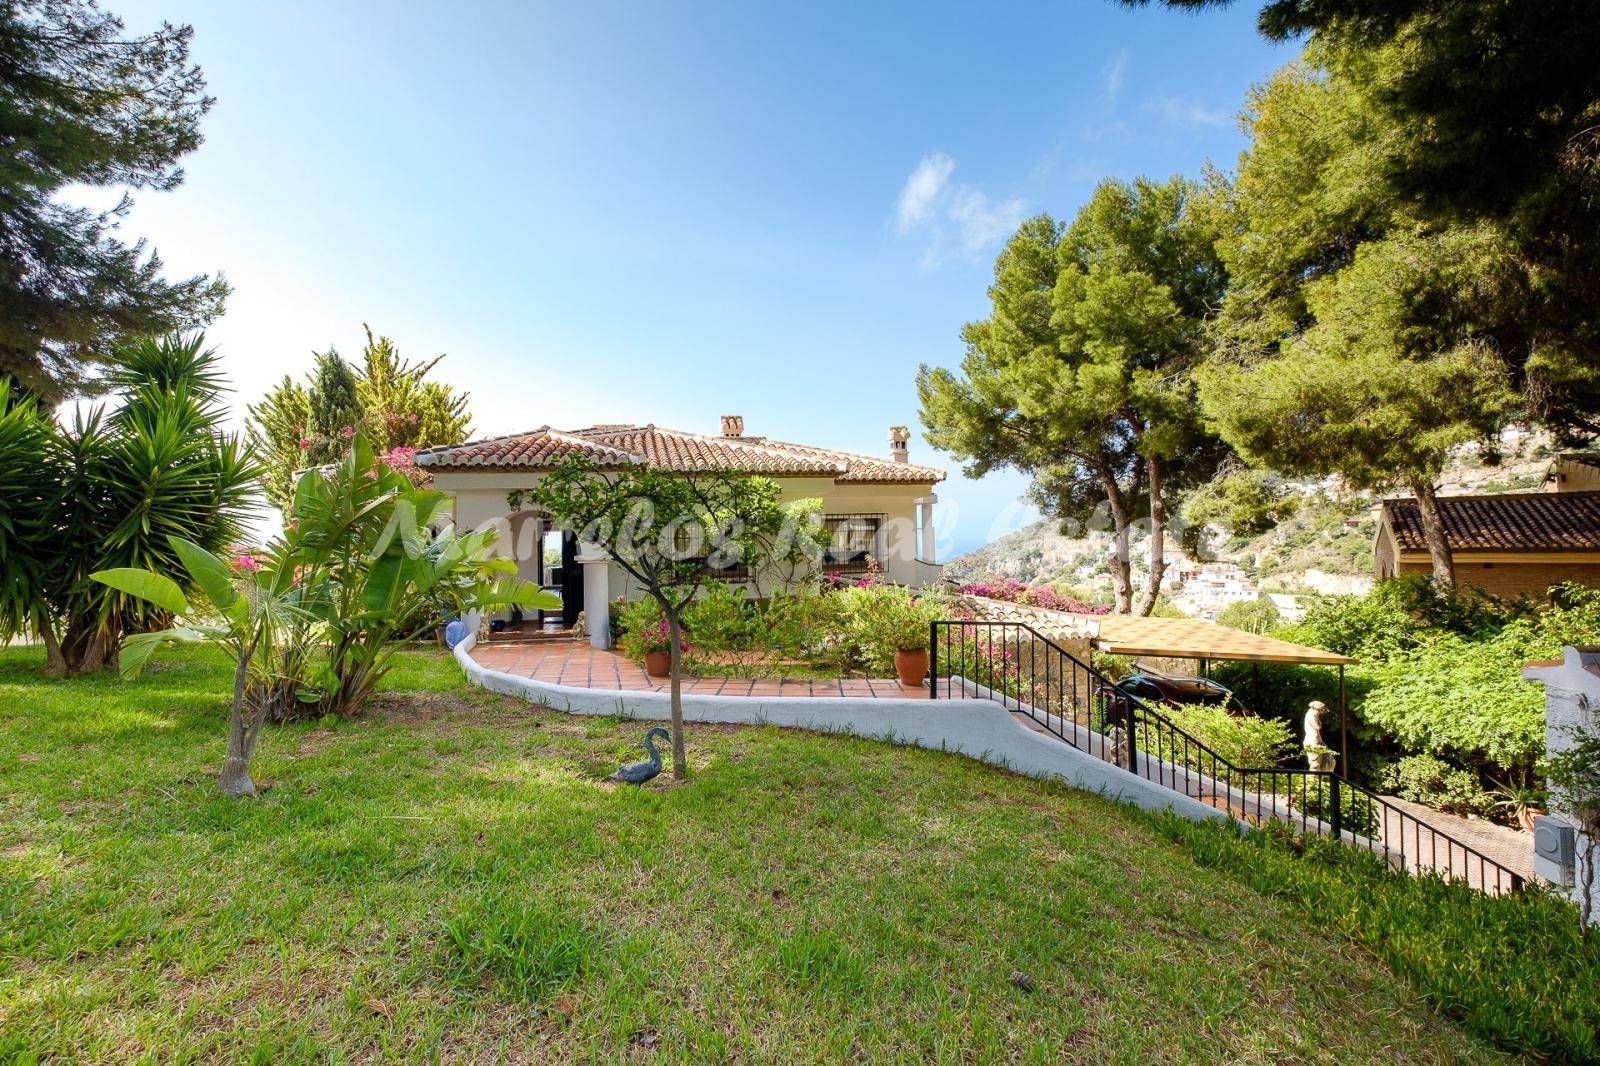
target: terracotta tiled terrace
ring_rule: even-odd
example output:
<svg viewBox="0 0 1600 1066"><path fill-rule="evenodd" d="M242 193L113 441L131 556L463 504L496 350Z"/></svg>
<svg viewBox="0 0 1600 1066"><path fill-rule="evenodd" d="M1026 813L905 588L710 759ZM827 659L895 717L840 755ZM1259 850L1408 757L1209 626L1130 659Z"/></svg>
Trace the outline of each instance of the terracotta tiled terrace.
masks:
<svg viewBox="0 0 1600 1066"><path fill-rule="evenodd" d="M649 677L639 663L614 651L595 650L585 642L568 640L542 640L538 641L492 641L473 648L472 657L484 667L555 684L615 691L668 691L669 681ZM684 678L684 694L767 697L818 696L928 698L927 688L902 686L895 680L860 679L818 680L759 680L710 677Z"/></svg>

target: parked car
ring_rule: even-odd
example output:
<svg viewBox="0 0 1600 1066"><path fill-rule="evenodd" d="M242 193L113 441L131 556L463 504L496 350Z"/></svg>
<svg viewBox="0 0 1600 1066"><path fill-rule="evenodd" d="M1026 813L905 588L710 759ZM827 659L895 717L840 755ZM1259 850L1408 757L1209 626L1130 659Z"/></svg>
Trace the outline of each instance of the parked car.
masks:
<svg viewBox="0 0 1600 1066"><path fill-rule="evenodd" d="M1193 675L1168 675L1142 669L1113 684L1100 686L1097 695L1110 701L1131 696L1153 705L1223 705L1232 702L1233 694L1228 687L1210 679Z"/></svg>

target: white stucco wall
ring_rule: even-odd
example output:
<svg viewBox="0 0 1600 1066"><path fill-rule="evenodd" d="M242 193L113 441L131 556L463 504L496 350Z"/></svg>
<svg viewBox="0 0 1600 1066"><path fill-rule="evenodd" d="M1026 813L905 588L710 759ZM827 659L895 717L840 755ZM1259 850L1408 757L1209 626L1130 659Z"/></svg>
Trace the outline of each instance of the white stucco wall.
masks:
<svg viewBox="0 0 1600 1066"><path fill-rule="evenodd" d="M909 699L828 697L747 697L683 695L684 719L697 722L769 725L851 735L955 753L1028 776L1054 779L1150 810L1172 810L1191 820L1227 820L1225 813L1185 795L1178 794L1024 726L996 702L986 699ZM453 652L471 684L573 714L617 715L655 721L670 719L670 696L663 692L613 692L552 684L483 667L470 656L477 628L471 625L468 636Z"/></svg>
<svg viewBox="0 0 1600 1066"><path fill-rule="evenodd" d="M808 498L821 498L827 515L880 514L884 516L881 550L888 580L917 587L938 580L938 568L918 561L918 501L932 494L931 484L837 484L829 478L775 478L785 502ZM494 553L518 561L520 577L533 579L539 551L528 514L512 515L505 500L509 491L537 486L541 475L523 472L478 469L434 471L434 487L453 496L453 519L458 527L472 529L493 526L500 531ZM607 581L611 597L639 598L643 593L619 567L611 566Z"/></svg>

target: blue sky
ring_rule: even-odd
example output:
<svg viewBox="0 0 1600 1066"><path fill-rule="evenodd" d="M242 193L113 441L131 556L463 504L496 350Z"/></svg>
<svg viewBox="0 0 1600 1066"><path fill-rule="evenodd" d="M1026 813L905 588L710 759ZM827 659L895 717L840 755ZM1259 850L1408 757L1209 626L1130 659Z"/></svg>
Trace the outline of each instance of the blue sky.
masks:
<svg viewBox="0 0 1600 1066"><path fill-rule="evenodd" d="M175 273L223 270L237 290L209 337L223 352L242 407L284 373L302 374L319 348L359 351L363 321L392 336L410 358L447 353L442 375L470 392L477 433L634 420L714 433L720 413L743 413L750 433L883 454L890 423L917 424L913 379L919 363L957 364L961 323L984 315L994 252L1019 219L1042 210L1068 218L1103 176L1196 174L1207 158L1228 166L1242 145L1234 117L1248 87L1293 53L1256 36L1251 5L1198 17L1087 0L1031 5L794 5L784 11L751 4L389 5L110 0L134 31L168 20L195 25L194 52L218 101L177 192L141 195L125 231L148 237ZM972 548L1032 517L1014 505L1026 483L1015 474L970 481L916 436L912 460L946 465L953 477L940 490L945 551Z"/></svg>

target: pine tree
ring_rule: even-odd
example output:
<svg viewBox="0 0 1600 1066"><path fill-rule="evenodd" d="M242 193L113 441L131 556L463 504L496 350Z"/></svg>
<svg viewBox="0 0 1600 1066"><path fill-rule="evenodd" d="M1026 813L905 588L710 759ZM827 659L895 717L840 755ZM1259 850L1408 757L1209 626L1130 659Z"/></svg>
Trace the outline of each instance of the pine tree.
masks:
<svg viewBox="0 0 1600 1066"><path fill-rule="evenodd" d="M174 282L163 280L161 260L140 241L125 245L112 234L132 204L127 195L111 210L94 211L57 202L56 194L71 186L171 190L183 181L178 160L200 144L199 122L211 105L200 69L189 62L190 27L166 25L151 34L126 38L121 20L86 0L23 0L0 4L0 302L0 374L9 376L48 405L77 390L95 390L97 369L109 362L118 346L142 336L203 326L219 313L228 290L224 280L201 275Z"/></svg>
<svg viewBox="0 0 1600 1066"><path fill-rule="evenodd" d="M341 457L363 422L363 412L359 397L358 383L354 370L331 348L326 352L318 353L308 392L307 444L304 450L305 466L318 466L335 462Z"/></svg>

